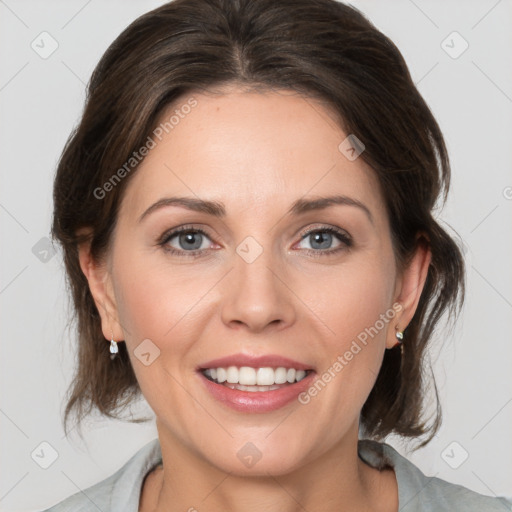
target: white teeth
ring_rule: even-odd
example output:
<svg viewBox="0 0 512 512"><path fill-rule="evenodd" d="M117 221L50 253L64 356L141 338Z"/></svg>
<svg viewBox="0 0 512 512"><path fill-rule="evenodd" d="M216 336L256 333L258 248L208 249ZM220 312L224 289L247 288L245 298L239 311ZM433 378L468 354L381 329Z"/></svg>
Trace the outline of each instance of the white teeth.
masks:
<svg viewBox="0 0 512 512"><path fill-rule="evenodd" d="M269 386L275 383L275 376L274 371L272 368L264 367L265 368L260 368L257 370L257 374L256 376L258 385L267 385Z"/></svg>
<svg viewBox="0 0 512 512"><path fill-rule="evenodd" d="M257 379L256 370L250 367L241 367L238 374L238 383L245 385L254 385L257 383Z"/></svg>
<svg viewBox="0 0 512 512"><path fill-rule="evenodd" d="M202 374L219 383L224 383L230 387L234 388L233 385L237 385L236 389L248 388L242 390L251 391L258 391L260 387L262 391L266 391L276 385L298 382L302 380L308 373L304 370L297 370L293 368L288 368L280 367L276 368L268 367L255 368L246 366L240 367L230 366L226 368L221 367L205 369Z"/></svg>
<svg viewBox="0 0 512 512"><path fill-rule="evenodd" d="M238 383L239 375L238 368L232 366L227 368L227 377L226 379L228 383Z"/></svg>
<svg viewBox="0 0 512 512"><path fill-rule="evenodd" d="M217 382L222 383L222 382L226 381L227 375L227 373L225 369L223 368L217 368L216 371L217 376L216 377Z"/></svg>
<svg viewBox="0 0 512 512"><path fill-rule="evenodd" d="M278 384L283 384L287 382L287 372L286 368L280 367L275 370L275 383Z"/></svg>
<svg viewBox="0 0 512 512"><path fill-rule="evenodd" d="M252 392L256 392L260 391L261 392L268 391L281 388L277 385L263 386L246 386L239 384L226 384L226 386L231 388L232 389L236 389L244 391Z"/></svg>

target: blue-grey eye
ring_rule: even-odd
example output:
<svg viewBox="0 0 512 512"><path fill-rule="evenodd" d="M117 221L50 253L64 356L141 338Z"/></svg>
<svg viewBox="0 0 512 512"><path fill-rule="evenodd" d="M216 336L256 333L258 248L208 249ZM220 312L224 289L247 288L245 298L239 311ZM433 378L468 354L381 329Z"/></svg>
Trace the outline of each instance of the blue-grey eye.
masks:
<svg viewBox="0 0 512 512"><path fill-rule="evenodd" d="M302 237L301 244L305 241L309 241L309 247L304 247L302 248L321 251L324 250L332 250L344 245L349 245L349 240L347 236L342 233L339 233L332 228L328 229L316 229L305 234ZM333 246L333 242L337 241L339 243Z"/></svg>
<svg viewBox="0 0 512 512"><path fill-rule="evenodd" d="M188 233L179 235L179 241L183 248L188 249L198 249L201 247L202 239L202 235L199 233Z"/></svg>
<svg viewBox="0 0 512 512"><path fill-rule="evenodd" d="M329 233L323 232L317 232L309 235L311 242L311 247L314 249L329 249L333 241L333 235Z"/></svg>
<svg viewBox="0 0 512 512"><path fill-rule="evenodd" d="M203 233L199 231L195 230L188 230L186 231L170 233L165 242L166 245L170 245L174 249L186 251L186 252L209 248L208 242L205 247L203 243L208 241L208 237ZM175 238L179 242L177 247L172 242Z"/></svg>
<svg viewBox="0 0 512 512"><path fill-rule="evenodd" d="M315 230L317 231L312 231L303 237L301 243L305 242L309 242L309 247L301 247L304 249L311 249L320 250L333 249L333 242L336 241L340 244L339 237L334 235L326 230Z"/></svg>

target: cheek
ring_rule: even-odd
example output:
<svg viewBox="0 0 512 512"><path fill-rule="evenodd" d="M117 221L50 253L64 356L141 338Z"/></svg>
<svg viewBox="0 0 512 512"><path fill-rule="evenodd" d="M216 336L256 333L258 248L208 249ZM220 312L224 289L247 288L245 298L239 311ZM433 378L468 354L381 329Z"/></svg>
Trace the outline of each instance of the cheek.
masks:
<svg viewBox="0 0 512 512"><path fill-rule="evenodd" d="M133 351L142 340L149 338L162 352L167 344L172 343L173 353L178 354L186 349L187 340L193 338L194 327L199 325L198 318L206 303L205 296L218 279L213 276L212 272L193 270L187 265L170 265L159 261L155 264L151 258L142 253L138 255L120 256L116 262L114 278L116 283L115 292L118 313L126 335L125 341Z"/></svg>
<svg viewBox="0 0 512 512"><path fill-rule="evenodd" d="M172 377L182 380L180 363L186 358L194 339L198 339L199 334L193 330L199 328L195 306L208 289L206 282L203 287L200 280L190 281L190 270L187 278L185 270L148 264L149 258L143 255L125 255L116 259L115 292L118 313L125 336L125 341L137 380L145 397L155 411L165 411L169 400L177 407L185 400ZM145 363L142 354L146 352L150 354Z"/></svg>
<svg viewBox="0 0 512 512"><path fill-rule="evenodd" d="M360 333L373 326L387 311L392 310L392 304L394 289L394 267L385 260L375 259L358 263L331 273L322 280L316 280L316 307L321 314L326 325L335 333L333 337L343 346L348 341L357 337ZM385 334L385 330L379 321L380 330ZM324 290L323 294L319 293L320 289Z"/></svg>
<svg viewBox="0 0 512 512"><path fill-rule="evenodd" d="M338 411L340 416L348 411L339 405L341 401L352 410L357 411L363 404L372 388L379 371L385 349L385 342L389 328L393 329L395 312L392 307L395 271L393 265L384 260L375 260L352 266L349 271L339 271L331 274L331 279L323 284L329 290L316 305L318 315L329 329L330 334L317 344L326 356L319 377L326 382L336 383L328 386L331 391L325 394L324 400L331 403L332 410Z"/></svg>

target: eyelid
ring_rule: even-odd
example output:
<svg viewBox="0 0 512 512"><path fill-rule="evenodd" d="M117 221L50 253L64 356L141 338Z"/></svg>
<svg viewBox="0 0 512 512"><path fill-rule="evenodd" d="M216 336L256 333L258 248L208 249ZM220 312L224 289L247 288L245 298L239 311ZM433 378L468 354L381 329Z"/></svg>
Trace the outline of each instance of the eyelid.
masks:
<svg viewBox="0 0 512 512"><path fill-rule="evenodd" d="M347 231L342 228L332 225L320 223L316 225L308 225L308 227L303 229L299 232L299 235L302 239L310 234L314 232L321 231L331 231L341 235L347 236L345 237L352 239L351 235Z"/></svg>
<svg viewBox="0 0 512 512"><path fill-rule="evenodd" d="M163 232L158 239L158 243L166 241L173 237L182 232L186 232L191 231L199 232L209 237L208 233L201 228L195 227L196 226L185 224L187 225L183 225L168 229Z"/></svg>
<svg viewBox="0 0 512 512"><path fill-rule="evenodd" d="M313 227L310 226L304 230L302 230L300 234L301 238L294 246L298 244L312 234L318 232L326 232L335 236L341 244L341 246L334 248L321 250L307 249L303 249L306 253L314 257L328 256L337 254L342 251L346 251L352 248L353 244L353 237L345 230L336 226L325 224L321 224Z"/></svg>
<svg viewBox="0 0 512 512"><path fill-rule="evenodd" d="M213 243L212 237L206 230L188 224L166 230L157 240L157 245L165 247L170 240L175 237L182 233L193 232L199 233L209 238ZM167 250L171 252L175 251L180 253L193 254L197 251L200 252L204 252L204 250L185 251L181 251L177 249L172 248Z"/></svg>

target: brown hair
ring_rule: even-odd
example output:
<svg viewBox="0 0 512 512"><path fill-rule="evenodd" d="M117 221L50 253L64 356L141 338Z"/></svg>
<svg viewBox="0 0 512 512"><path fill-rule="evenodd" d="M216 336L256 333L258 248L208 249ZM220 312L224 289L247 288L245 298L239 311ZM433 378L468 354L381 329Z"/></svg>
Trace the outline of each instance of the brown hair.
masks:
<svg viewBox="0 0 512 512"><path fill-rule="evenodd" d="M80 123L68 140L58 165L54 186L54 215L52 234L62 245L68 280L73 297L78 333L77 370L68 392L64 421L65 432L70 413L74 410L79 422L96 407L105 416L115 417L141 393L124 344L120 344L117 360L110 360L98 313L78 259L77 245L88 239L93 257L100 259L107 252L124 188L137 166L99 199L97 191L144 145L166 107L193 91L208 91L227 83L260 90L291 90L326 103L339 118L344 131L362 140L366 148L361 157L376 171L387 206L397 262L402 266L416 249L418 232L426 234L433 256L419 306L405 333L403 361L399 349L387 350L378 378L361 412L361 424L367 436L380 439L391 433L412 437L431 434L419 447L431 440L440 425L440 406L435 386L436 410L429 425L425 420L424 400L426 395L425 350L443 313L457 313L464 298L464 263L457 245L431 215L439 197L445 200L450 180L449 160L440 128L412 80L403 57L395 45L354 8L332 0L174 0L138 18L112 43L95 69L89 83L85 108ZM84 226L93 230L89 238L78 230Z"/></svg>

